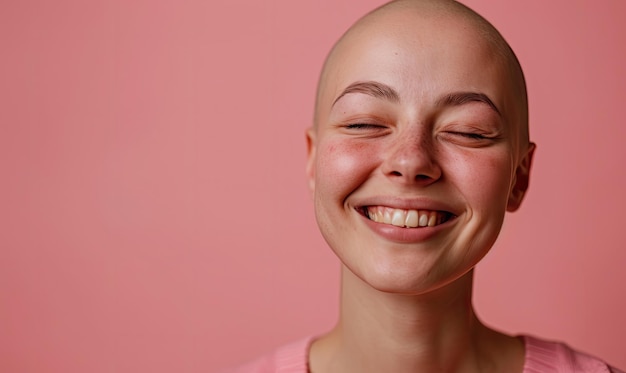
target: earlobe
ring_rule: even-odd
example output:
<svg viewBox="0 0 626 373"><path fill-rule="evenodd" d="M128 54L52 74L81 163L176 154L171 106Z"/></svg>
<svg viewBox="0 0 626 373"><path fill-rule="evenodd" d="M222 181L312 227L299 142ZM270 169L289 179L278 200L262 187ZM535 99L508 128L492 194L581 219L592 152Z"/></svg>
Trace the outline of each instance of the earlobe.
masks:
<svg viewBox="0 0 626 373"><path fill-rule="evenodd" d="M312 196L315 188L315 150L316 146L315 141L315 129L312 127L306 131L307 155L306 172L308 183L309 189Z"/></svg>
<svg viewBox="0 0 626 373"><path fill-rule="evenodd" d="M518 165L515 173L513 185L510 192L507 207L507 211L511 212L515 211L519 208L529 186L530 173L533 156L536 146L534 143L530 143L525 156L523 157Z"/></svg>

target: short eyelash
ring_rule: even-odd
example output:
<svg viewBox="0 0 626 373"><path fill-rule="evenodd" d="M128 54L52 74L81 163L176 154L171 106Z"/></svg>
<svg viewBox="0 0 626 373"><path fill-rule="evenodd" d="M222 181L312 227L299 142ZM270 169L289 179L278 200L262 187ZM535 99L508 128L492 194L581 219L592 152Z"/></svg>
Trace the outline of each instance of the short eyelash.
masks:
<svg viewBox="0 0 626 373"><path fill-rule="evenodd" d="M379 125L367 123L354 123L353 124L349 124L345 127L347 128L350 129L354 129L373 128L380 128L381 126Z"/></svg>
<svg viewBox="0 0 626 373"><path fill-rule="evenodd" d="M469 138L479 140L487 139L489 138L481 134L473 133L457 132L456 134Z"/></svg>

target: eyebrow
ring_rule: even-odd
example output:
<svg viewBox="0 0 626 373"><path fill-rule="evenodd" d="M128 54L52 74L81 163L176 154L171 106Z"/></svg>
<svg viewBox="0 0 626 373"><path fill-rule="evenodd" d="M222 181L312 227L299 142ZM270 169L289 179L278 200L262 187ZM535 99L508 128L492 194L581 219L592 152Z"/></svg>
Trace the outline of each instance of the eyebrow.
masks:
<svg viewBox="0 0 626 373"><path fill-rule="evenodd" d="M351 84L343 90L343 92L337 97L333 103L333 107L336 102L344 96L348 94L355 93L361 93L369 95L374 97L383 99L394 102L399 102L400 100L399 94L392 88L385 84L373 81L364 81L362 82L356 82Z"/></svg>
<svg viewBox="0 0 626 373"><path fill-rule="evenodd" d="M342 92L335 100L332 105L333 106L344 96L353 93L361 93L394 102L400 102L399 94L391 87L382 83L374 81L362 81L353 83L346 87ZM478 92L456 92L445 95L436 102L436 106L459 106L471 102L477 102L486 104L499 115L501 115L500 111L490 98L486 94Z"/></svg>
<svg viewBox="0 0 626 373"><path fill-rule="evenodd" d="M437 101L437 106L458 106L463 105L470 102L480 102L486 104L499 115L501 115L500 111L490 98L485 94L477 92L456 92L445 95Z"/></svg>

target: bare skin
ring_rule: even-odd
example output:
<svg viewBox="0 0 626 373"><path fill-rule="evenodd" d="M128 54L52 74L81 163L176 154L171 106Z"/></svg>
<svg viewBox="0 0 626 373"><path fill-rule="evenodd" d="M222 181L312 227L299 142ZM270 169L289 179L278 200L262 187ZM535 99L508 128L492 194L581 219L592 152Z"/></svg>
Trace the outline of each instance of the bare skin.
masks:
<svg viewBox="0 0 626 373"><path fill-rule="evenodd" d="M381 293L364 285L344 268L340 321L332 331L316 340L310 349L309 366L312 372L522 372L524 361L524 349L522 341L487 328L474 315L471 304L471 274L451 286L421 297Z"/></svg>
<svg viewBox="0 0 626 373"><path fill-rule="evenodd" d="M314 127L308 133L309 155L307 170L321 232L342 263L341 313L337 327L313 342L309 355L310 372L522 372L524 361L524 347L521 340L489 329L476 318L471 301L473 268L492 246L500 230L505 211L518 209L527 187L534 145L528 142L526 95L522 72L507 44L488 23L458 3L445 1L397 1L377 10L356 23L333 49L325 65L319 86ZM389 209L404 218L410 210L429 211L438 223L419 228L372 221L375 209Z"/></svg>

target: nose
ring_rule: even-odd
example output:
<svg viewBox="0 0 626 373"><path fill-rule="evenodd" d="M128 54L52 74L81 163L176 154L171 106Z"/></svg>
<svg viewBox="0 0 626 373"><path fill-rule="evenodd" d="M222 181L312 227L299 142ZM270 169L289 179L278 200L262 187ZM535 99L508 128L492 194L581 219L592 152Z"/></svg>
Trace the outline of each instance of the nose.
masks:
<svg viewBox="0 0 626 373"><path fill-rule="evenodd" d="M424 131L420 131L424 133L399 133L387 150L382 166L382 170L386 176L394 181L409 185L417 185L426 186L431 184L440 179L442 172L437 161L436 150L434 146L432 138Z"/></svg>

